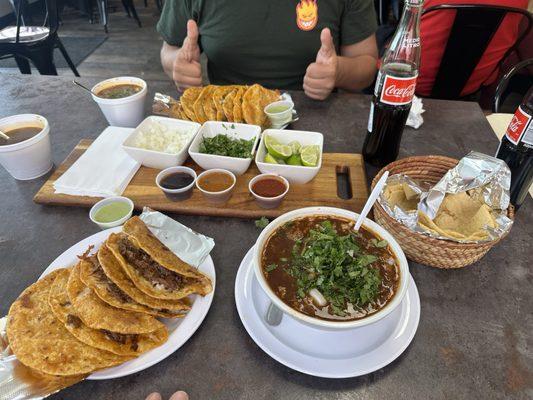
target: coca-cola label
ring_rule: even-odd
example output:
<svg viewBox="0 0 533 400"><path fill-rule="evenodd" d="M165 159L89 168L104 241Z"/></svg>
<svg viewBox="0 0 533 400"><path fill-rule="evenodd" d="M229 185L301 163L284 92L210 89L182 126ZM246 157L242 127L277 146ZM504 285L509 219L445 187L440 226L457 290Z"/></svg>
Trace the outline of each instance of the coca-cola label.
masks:
<svg viewBox="0 0 533 400"><path fill-rule="evenodd" d="M392 105L403 105L411 103L412 100L415 93L417 75L413 77L395 77L390 75L386 75L384 81L380 98L380 102Z"/></svg>
<svg viewBox="0 0 533 400"><path fill-rule="evenodd" d="M510 123L506 131L506 135L509 140L516 145L519 143L527 128L530 122L532 117L530 116L519 106Z"/></svg>

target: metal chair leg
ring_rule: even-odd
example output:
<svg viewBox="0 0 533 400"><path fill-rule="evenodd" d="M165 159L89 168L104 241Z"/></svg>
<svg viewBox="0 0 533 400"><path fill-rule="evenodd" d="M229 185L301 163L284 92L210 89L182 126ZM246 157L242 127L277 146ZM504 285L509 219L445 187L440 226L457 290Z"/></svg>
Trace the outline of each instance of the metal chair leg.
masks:
<svg viewBox="0 0 533 400"><path fill-rule="evenodd" d="M14 57L20 72L23 74L31 74L31 67L29 62L26 58L19 56L15 55Z"/></svg>
<svg viewBox="0 0 533 400"><path fill-rule="evenodd" d="M60 40L57 36L56 43L56 44L66 61L72 71L76 77L80 77L80 75L75 65L72 61L66 50L64 46Z"/></svg>

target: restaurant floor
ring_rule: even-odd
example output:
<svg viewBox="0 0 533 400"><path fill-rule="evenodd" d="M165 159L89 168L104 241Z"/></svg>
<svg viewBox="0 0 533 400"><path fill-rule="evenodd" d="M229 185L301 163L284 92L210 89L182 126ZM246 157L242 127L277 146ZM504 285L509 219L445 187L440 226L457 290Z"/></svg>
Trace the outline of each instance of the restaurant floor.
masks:
<svg viewBox="0 0 533 400"><path fill-rule="evenodd" d="M135 19L127 17L125 10L119 0L110 0L110 7L107 40L83 61L77 67L81 77L110 77L120 75L130 75L152 80L167 79L160 64L159 53L162 41L155 28L159 17L159 13L154 0L148 0L148 7L145 8L142 0L135 0L136 9L143 26L138 28ZM105 36L104 27L98 23L90 24L88 18L75 9L65 8L62 14L62 25L59 29L60 37L70 36L81 37ZM72 76L72 72L67 68L58 68L59 75ZM0 73L7 70L0 68Z"/></svg>

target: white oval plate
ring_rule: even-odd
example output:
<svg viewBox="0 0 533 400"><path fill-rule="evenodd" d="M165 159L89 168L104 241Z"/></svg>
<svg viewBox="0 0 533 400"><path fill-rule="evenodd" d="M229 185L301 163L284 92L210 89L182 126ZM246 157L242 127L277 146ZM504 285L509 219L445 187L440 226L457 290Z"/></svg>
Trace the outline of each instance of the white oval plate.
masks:
<svg viewBox="0 0 533 400"><path fill-rule="evenodd" d="M191 309L184 318L176 319L160 319L169 329L169 338L163 345L154 349L118 366L93 373L86 379L95 380L102 380L123 377L143 370L163 360L181 347L196 331L206 316L211 305L214 295L216 274L212 259L209 255L197 269L210 277L213 285L213 291L205 297L199 296L192 297L193 304ZM78 261L77 256L83 254L91 244L95 246L93 251L99 248L111 233L121 232L122 227L115 227L97 233L77 243L64 252L51 263L42 274L40 278L57 269L72 266Z"/></svg>
<svg viewBox="0 0 533 400"><path fill-rule="evenodd" d="M281 324L274 327L267 324L264 320L270 301L259 285L252 268L253 248L248 251L241 264L235 282L235 296L238 313L246 330L260 348L277 361L297 371L314 376L329 378L344 378L360 376L376 371L394 361L408 346L416 333L420 316L420 300L414 280L410 279L408 290L402 303L386 317L376 323L355 329L340 331L323 330L303 324L284 314Z"/></svg>

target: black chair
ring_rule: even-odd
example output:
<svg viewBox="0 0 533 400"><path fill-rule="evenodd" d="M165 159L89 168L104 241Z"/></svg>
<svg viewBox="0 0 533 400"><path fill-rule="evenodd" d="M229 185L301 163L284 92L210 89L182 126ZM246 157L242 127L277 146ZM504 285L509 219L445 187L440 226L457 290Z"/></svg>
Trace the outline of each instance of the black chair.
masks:
<svg viewBox="0 0 533 400"><path fill-rule="evenodd" d="M446 5L433 6L423 11L423 15L438 12L456 12L449 36L431 92L430 97L444 99L459 99L465 86L470 78L496 32L507 15L522 15L527 22L526 27L522 33L518 35L516 42L505 53L495 66L495 70L499 69L502 62L507 56L515 50L530 31L533 18L527 10L502 6L476 5L469 4L461 5ZM473 92L463 94L463 97L477 92L483 84Z"/></svg>
<svg viewBox="0 0 533 400"><path fill-rule="evenodd" d="M502 77L497 86L494 96L492 111L496 113L500 112L500 107L509 93L507 91L510 82L513 77L520 71L528 67L533 64L533 58L529 58L520 62L514 66ZM525 96L525 94L531 85L531 79L529 79L529 85L521 85L523 90L519 93Z"/></svg>
<svg viewBox="0 0 533 400"><path fill-rule="evenodd" d="M74 64L70 58L57 33L59 25L59 18L56 0L45 0L46 10L45 22L42 27L29 27L20 25L26 4L26 0L19 0L17 14L17 22L16 29L9 27L2 31L5 37L9 33L14 33L13 37L0 41L0 59L9 58L14 57L21 73L26 74L31 74L30 61L42 75L57 75L57 71L53 59L53 53L55 48L59 49L75 76L80 76Z"/></svg>

